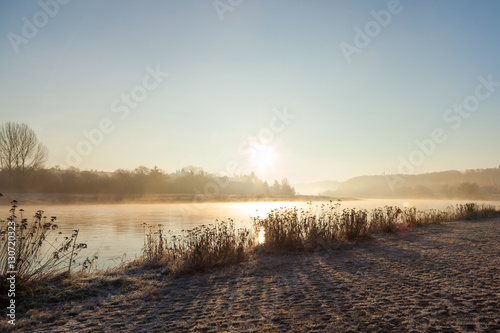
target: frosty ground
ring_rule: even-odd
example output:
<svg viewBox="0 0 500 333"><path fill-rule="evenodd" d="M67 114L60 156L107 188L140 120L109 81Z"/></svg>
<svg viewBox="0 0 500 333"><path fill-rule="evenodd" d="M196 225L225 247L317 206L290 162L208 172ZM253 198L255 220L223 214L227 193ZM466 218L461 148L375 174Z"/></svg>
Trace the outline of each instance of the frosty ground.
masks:
<svg viewBox="0 0 500 333"><path fill-rule="evenodd" d="M376 235L356 245L326 245L314 252L298 253L268 253L262 251L243 263L222 268L215 268L207 272L178 276L166 275L159 270L124 269L84 276L70 283L62 281L60 287L79 291L68 295L67 300L52 302L48 300L25 313L18 321L14 331L61 332L227 332L413 332L482 332L500 331L500 218L453 222L425 226L393 234ZM0 329L13 329L3 321Z"/></svg>

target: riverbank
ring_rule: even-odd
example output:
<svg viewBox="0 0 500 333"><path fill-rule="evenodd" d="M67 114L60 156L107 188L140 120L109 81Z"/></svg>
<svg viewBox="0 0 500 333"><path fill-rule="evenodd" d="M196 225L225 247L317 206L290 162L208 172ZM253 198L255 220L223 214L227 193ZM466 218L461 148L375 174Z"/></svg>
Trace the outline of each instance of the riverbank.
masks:
<svg viewBox="0 0 500 333"><path fill-rule="evenodd" d="M340 245L305 253L254 253L250 259L239 264L195 274L176 277L164 274L161 269L148 271L135 268L122 269L75 277L70 280L62 279L50 288L62 294L52 299L35 290L33 300L39 304L19 318L16 328L23 331L52 332L86 332L119 331L129 332L195 331L218 332L222 331L267 332L294 330L300 332L395 331L421 332L434 331L500 331L500 302L500 217L490 219L433 224L394 234L376 235L356 246ZM4 319L1 327L8 327Z"/></svg>
<svg viewBox="0 0 500 333"><path fill-rule="evenodd" d="M245 202L318 202L333 200L351 201L359 199L354 198L306 195L284 196L235 195L206 195L184 194L160 194L156 195L150 194L146 195L108 194L83 194L61 193L3 193L4 197L2 201L5 205L9 205L12 200L16 200L26 205L69 204L123 204L132 203L136 204L167 203L222 203Z"/></svg>

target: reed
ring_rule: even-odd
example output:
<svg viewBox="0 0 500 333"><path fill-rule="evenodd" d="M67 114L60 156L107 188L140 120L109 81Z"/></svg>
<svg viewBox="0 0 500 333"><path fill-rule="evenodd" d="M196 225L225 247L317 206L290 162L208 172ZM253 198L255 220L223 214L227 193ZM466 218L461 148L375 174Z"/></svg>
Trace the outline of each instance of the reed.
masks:
<svg viewBox="0 0 500 333"><path fill-rule="evenodd" d="M35 279L42 279L65 271L69 272L81 250L88 246L84 243L77 243L78 230L73 230L71 236L64 236L59 231L56 237L49 237L59 227L56 223L57 217L52 215L49 220L42 210L36 211L31 220L24 218L24 209L18 209L18 202L14 200L9 211L9 215L6 220L0 220L0 275L4 278L8 272L14 272L21 282L26 282Z"/></svg>
<svg viewBox="0 0 500 333"><path fill-rule="evenodd" d="M311 207L307 210L292 208L283 208L271 211L265 218L254 218L254 232L258 233L262 230L265 236L264 246L276 249L301 250L311 250L316 248L318 244L327 241L352 241L357 242L362 239L368 238L377 233L391 233L401 228L405 229L448 221L467 220L494 216L498 213L495 206L490 205L470 203L449 207L444 211L434 210L419 211L414 207L403 208L387 206L380 208L376 208L369 212L365 210L345 209L340 212L339 203L333 205L331 201L329 205L321 205L316 211Z"/></svg>
<svg viewBox="0 0 500 333"><path fill-rule="evenodd" d="M376 208L371 211L370 215L369 232L370 234L379 233L388 233L396 231L396 227L398 223L398 218L402 211L399 207L386 206L383 208Z"/></svg>
<svg viewBox="0 0 500 333"><path fill-rule="evenodd" d="M479 205L475 203L468 203L464 204L456 205L455 211L456 219L460 219L471 220L479 218L491 217L497 213L495 206L491 205L483 204Z"/></svg>
<svg viewBox="0 0 500 333"><path fill-rule="evenodd" d="M144 224L144 244L141 257L135 263L147 268L164 267L168 272L181 273L196 271L203 271L211 267L223 266L245 260L256 244L257 236L261 231L264 236L262 245L270 249L299 250L314 250L325 242L357 242L377 233L395 232L399 228L410 228L447 221L468 220L492 216L498 213L494 206L474 203L452 206L443 211L435 210L418 211L415 207L405 208L387 206L370 211L351 209L340 209L340 202L335 203L331 202L317 206L310 205L308 209L282 208L273 210L263 218L258 217L253 220L253 229L236 229L233 220L224 221L198 227L192 230L184 230L179 234L164 231L161 225L155 226ZM4 221L0 221L0 266L2 277L9 271L9 257L15 257L16 272L23 280L41 279L63 272L71 272L71 267L82 249L87 248L86 244L77 242L78 230L65 237L60 232L52 242L48 242L48 236L57 229L56 217L47 218L41 210L37 211L30 223L23 215L24 211L17 208L17 201L13 201L9 217ZM95 269L97 257L87 258L81 265L81 271ZM14 253L9 247L9 236L16 241ZM15 225L15 233L8 229ZM47 250L41 252L44 245Z"/></svg>
<svg viewBox="0 0 500 333"><path fill-rule="evenodd" d="M149 225L144 224L145 232L145 238L142 257L138 263L143 266L148 267L156 267L167 266L168 270L178 274L195 271L203 271L211 267L223 266L241 261L245 259L247 255L247 251L251 246L252 242L249 229L236 229L233 220L229 219L227 223L223 221L219 223L201 226L191 230L183 230L180 235L173 235L169 232L165 233L160 224L156 229Z"/></svg>
<svg viewBox="0 0 500 333"><path fill-rule="evenodd" d="M331 201L329 205L322 204L318 211L311 207L307 210L299 210L296 208L274 210L269 213L266 218L254 218L254 232L258 232L263 231L265 236L265 245L272 248L295 250L310 250L315 249L318 245L324 241L357 241L369 236L368 212L365 210L345 209L339 212L339 204L332 204Z"/></svg>

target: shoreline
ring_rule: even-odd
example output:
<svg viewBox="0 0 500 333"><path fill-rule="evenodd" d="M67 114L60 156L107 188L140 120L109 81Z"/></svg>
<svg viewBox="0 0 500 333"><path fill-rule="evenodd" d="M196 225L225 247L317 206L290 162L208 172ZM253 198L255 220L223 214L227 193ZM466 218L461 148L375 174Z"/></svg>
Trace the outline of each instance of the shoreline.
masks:
<svg viewBox="0 0 500 333"><path fill-rule="evenodd" d="M455 200L460 201L497 202L500 204L500 199L494 198L479 199L439 198L371 198L337 197L314 195L276 196L242 195L206 195L184 194L149 194L145 195L93 194L53 193L4 192L0 206L11 206L10 202L15 199L22 205L86 205L93 204L97 205L104 204L116 205L125 204L192 204L215 203L260 202L311 202L316 203L320 202L339 201L391 200L396 199L446 201L451 201Z"/></svg>
<svg viewBox="0 0 500 333"><path fill-rule="evenodd" d="M377 234L355 246L343 245L328 247L312 252L280 252L272 254L261 251L242 263L176 278L162 273L161 269L151 270L126 269L83 275L64 290L76 289L88 296L83 302L71 297L67 301L54 304L40 304L39 308L30 310L18 322L19 329L47 332L54 330L88 332L107 330L148 331L274 331L289 330L314 332L335 331L407 331L422 332L433 330L469 331L500 330L498 294L500 289L500 217L486 219L433 224L394 234ZM93 283L99 288L93 291Z"/></svg>
<svg viewBox="0 0 500 333"><path fill-rule="evenodd" d="M2 201L3 205L8 206L12 200L16 200L25 205L48 204L128 204L132 203L141 204L157 203L158 204L181 203L191 203L195 204L206 203L222 203L245 202L285 202L334 201L356 201L361 199L346 197L337 197L306 195L284 196L233 195L201 195L189 194L129 195L107 194L78 194L56 193L28 193L16 192L14 193L3 193L4 196Z"/></svg>

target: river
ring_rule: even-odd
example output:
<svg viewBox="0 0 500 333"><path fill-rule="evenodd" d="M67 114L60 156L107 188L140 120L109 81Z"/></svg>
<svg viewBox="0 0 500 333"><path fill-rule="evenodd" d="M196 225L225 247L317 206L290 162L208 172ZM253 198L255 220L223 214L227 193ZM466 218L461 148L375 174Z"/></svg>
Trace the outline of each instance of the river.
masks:
<svg viewBox="0 0 500 333"><path fill-rule="evenodd" d="M51 238L62 232L62 236L69 236L74 229L79 229L78 242L86 243L88 247L81 253L80 257L98 255L98 268L106 268L116 266L124 260L131 260L140 255L144 240L144 223L155 226L162 225L164 230L170 230L174 233L179 233L183 230L189 230L201 225L215 223L216 219L220 221L226 221L230 218L234 220L236 227L251 227L253 217L266 215L270 210L282 207L288 207L309 208L308 204L304 202L248 202L232 203L209 203L197 204L187 203L153 204L111 204L101 205L91 204L57 205L48 204L44 207L19 205L18 209L24 209L23 217L30 219L37 210L44 209L44 213L49 219L52 215L57 217L58 229L52 232ZM420 210L431 209L444 209L448 206L469 202L461 200L415 200L378 199L368 200L342 201L341 208L371 209L387 205L403 207L416 207ZM9 207L4 204L0 208L4 218L8 216ZM500 202L474 202L492 204L499 207ZM314 202L312 207L322 204Z"/></svg>

